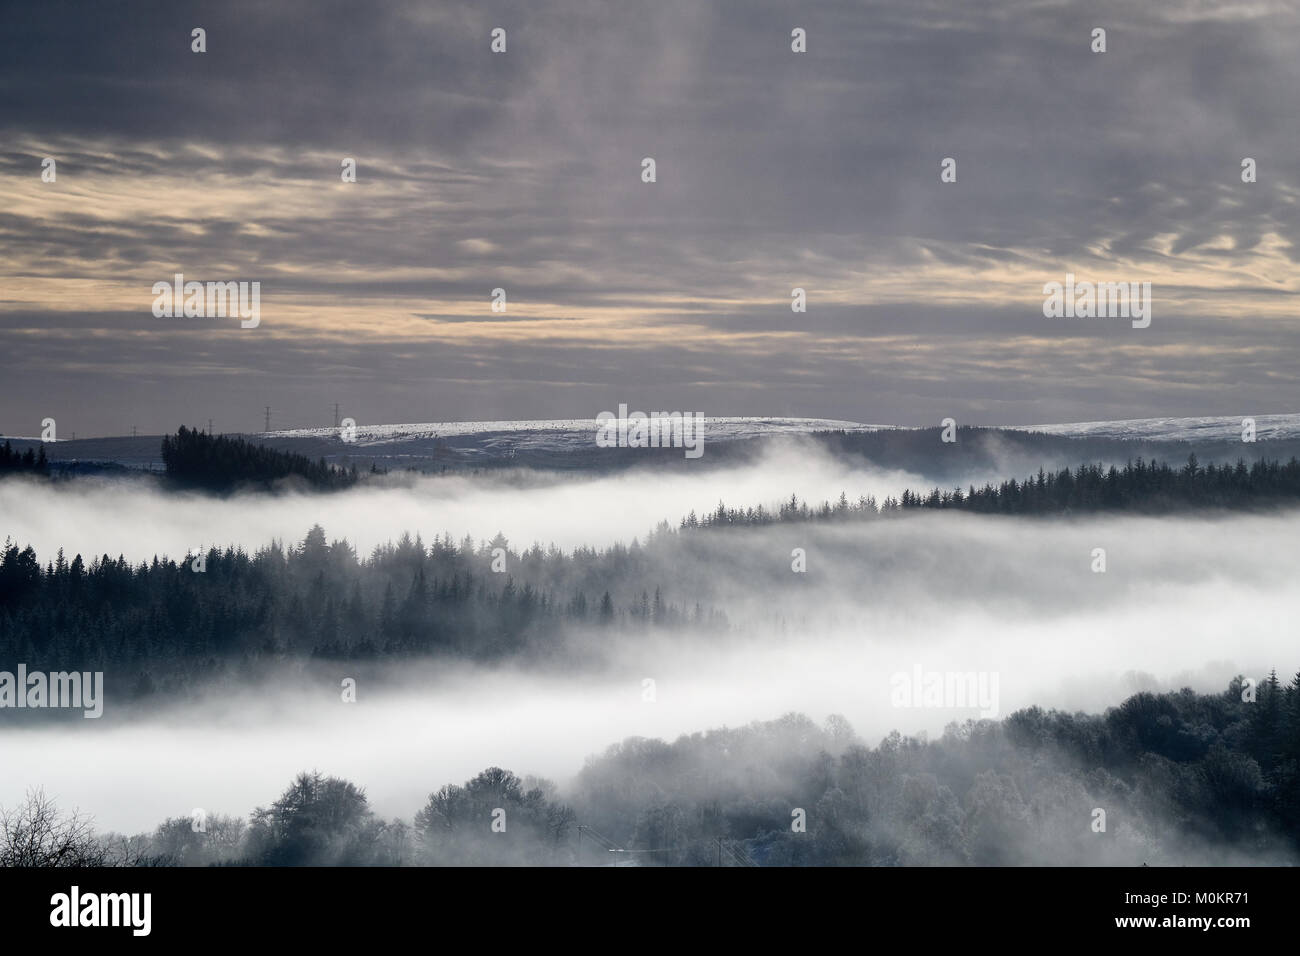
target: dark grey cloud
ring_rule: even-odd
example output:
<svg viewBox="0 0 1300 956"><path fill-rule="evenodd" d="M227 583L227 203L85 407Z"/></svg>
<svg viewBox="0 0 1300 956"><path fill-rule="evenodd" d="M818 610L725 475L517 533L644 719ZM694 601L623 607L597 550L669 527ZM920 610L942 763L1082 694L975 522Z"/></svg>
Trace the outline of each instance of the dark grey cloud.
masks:
<svg viewBox="0 0 1300 956"><path fill-rule="evenodd" d="M56 417L61 435L124 434L133 423L157 432L216 419L218 429L260 431L264 405L272 405L275 428L332 423L334 401L361 423L589 416L625 400L637 407L683 408L713 415L797 415L822 406L829 393L845 419L914 425L934 424L951 414L964 424L1013 424L1169 415L1268 414L1295 382L1276 362L1300 333L1295 323L1268 329L1263 337L1247 324L1202 315L1154 325L1140 341L1130 329L1083 321L1064 325L1050 344L1031 347L1043 328L1014 313L978 314L979 334L957 331L973 317L964 310L881 306L855 327L847 310L802 341L743 351L577 336L552 344L507 339L459 344L291 339L268 348L265 339L207 320L156 320L146 314L8 314L0 332L14 347L7 360L4 433L37 434L42 417ZM47 338L10 335L13 329L39 326L65 328L68 334ZM46 366L72 369L69 387L52 387ZM836 344L818 346L821 333Z"/></svg>
<svg viewBox="0 0 1300 956"><path fill-rule="evenodd" d="M1278 318L1300 245L1299 12L1290 4L989 1L599 3L583 0L482 4L337 2L39 3L5 13L0 37L0 178L36 174L33 143L58 147L60 184L150 182L176 176L267 197L252 213L223 208L221 191L198 219L164 201L130 216L107 215L113 188L56 217L0 203L0 252L14 264L0 274L78 279L143 269L194 277L259 279L279 296L388 299L429 326L473 326L474 314L436 314L436 301L482 300L498 284L509 289L517 337L396 343L299 340L171 330L113 337L148 318L148 275L141 275L141 315L88 315L53 302L35 313L0 291L0 341L21 366L2 389L0 427L14 432L48 401L15 383L96 396L89 430L218 407L286 408L287 424L316 422L316 409L344 396L376 408L373 419L589 415L611 388L688 398L710 414L781 413L922 423L944 414L1012 422L1224 412L1236 397L1289 412L1299 369L1293 323ZM1156 290L1179 303L1139 338L1122 327L1047 325L1034 313L1037 283L1083 263L1103 262L1106 280L1192 265ZM676 346L630 327L624 339L531 336L530 303L558 309L659 310L660 330L703 326L718 337ZM957 306L932 276L1025 272L1022 301ZM1234 315L1197 299L1197 269L1213 269L1235 287ZM337 182L339 156L359 159L359 183L345 198L325 191ZM320 202L307 208L279 185L321 182ZM938 184L939 159L958 159L958 184ZM746 343L746 334L792 333L788 346ZM788 310L789 288L809 289L810 312ZM809 53L789 53L789 30L808 29ZM639 160L654 156L660 181L639 183ZM1108 29L1108 53L1089 52L1089 30ZM1259 183L1241 184L1243 155L1259 161ZM489 30L504 26L509 53L494 57ZM190 29L207 30L207 54L190 53Z"/></svg>

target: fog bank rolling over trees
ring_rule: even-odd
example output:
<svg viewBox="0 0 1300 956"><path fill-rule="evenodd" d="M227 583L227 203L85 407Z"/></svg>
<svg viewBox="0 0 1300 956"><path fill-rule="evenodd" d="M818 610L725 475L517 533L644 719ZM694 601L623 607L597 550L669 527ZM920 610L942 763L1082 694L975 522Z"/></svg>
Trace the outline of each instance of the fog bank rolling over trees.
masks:
<svg viewBox="0 0 1300 956"><path fill-rule="evenodd" d="M1270 507L1300 495L1300 462L1199 467L1194 457L1182 469L1139 461L1119 469L1088 466L977 489L902 493L881 502L866 495L811 507L794 497L776 507L727 508L681 518L676 527L662 521L644 540L600 549L512 548L505 536L456 542L445 532L428 543L407 534L361 558L345 539L331 542L318 524L294 547L199 549L179 561L166 558L132 564L119 556L39 558L34 549L7 541L0 560L0 649L59 668L92 666L133 682L132 694L147 694L157 672L173 679L220 675L232 661L294 657L358 660L437 654L484 661L522 654L546 657L571 651L565 631L682 630L727 631L732 621L767 626L806 614L819 602L831 598L839 607L869 609L863 588L826 588L827 581L850 584L837 569L869 572L867 592L910 552L925 552L916 540L935 533L934 526L874 524L913 511L962 511L1012 516ZM933 568L947 597L959 600L981 573L952 564ZM841 553L834 538L852 534L871 551L863 556ZM773 585L757 598L747 586L755 575ZM945 544L960 543L963 526L948 525ZM1090 596L1117 592L1090 580ZM803 555L789 566L803 577L787 573L786 554ZM1102 529L1097 543L1109 543L1113 533ZM804 558L815 543L811 574ZM888 563L879 560L883 544L890 550Z"/></svg>
<svg viewBox="0 0 1300 956"><path fill-rule="evenodd" d="M316 771L300 774L278 798L245 819L221 815L169 818L150 833L88 840L85 818L53 814L43 793L5 812L0 830L0 864L69 865L88 859L123 865L552 865L630 863L641 865L1254 865L1300 863L1300 674L1287 684L1272 674L1247 704L1239 678L1220 694L1138 694L1100 716L1029 708L1004 719L954 723L937 740L891 734L875 747L864 745L844 718L833 716L821 726L801 714L664 741L631 737L594 758L564 787L492 766L464 783L440 786L406 819L381 819L357 784ZM59 845L75 849L63 858L48 850Z"/></svg>
<svg viewBox="0 0 1300 956"><path fill-rule="evenodd" d="M319 494L234 494L222 499L107 482L0 481L0 497L19 508L78 502L99 520L97 509L121 493L178 527L214 519L230 522L232 544L148 557L41 550L10 540L0 552L0 648L11 659L49 670L105 670L106 716L100 722L57 711L9 711L11 729L0 744L15 773L0 782L0 805L17 806L30 786L95 813L102 827L131 832L204 805L215 819L235 820L306 766L327 775L299 782L291 802L342 793L356 829L342 841L290 849L273 807L223 831L231 859L373 863L381 847L408 862L564 862L565 806L613 848L697 863L698 854L761 862L988 862L992 849L967 838L900 848L872 830L882 805L846 810L844 846L788 842L775 803L813 810L849 793L845 749L823 743L831 769L794 790L776 788L771 807L726 809L745 825L709 835L715 812L687 800L684 805L641 805L645 793L671 793L685 784L646 778L633 763L611 771L603 784L617 797L616 777L640 795L628 806L595 797L570 777L585 755L619 738L674 738L770 715L842 713L864 742L893 732L936 735L980 712L970 706L900 707L891 700L891 675L915 669L993 674L1000 679L994 717L1036 707L1099 712L1136 691L1220 689L1236 673L1262 679L1271 665L1291 666L1299 510L1285 506L1298 469L1289 464L1086 467L965 488L931 490L917 481L844 483L845 472L813 461L814 480L829 492L811 502L792 496L782 474L720 470L762 493L677 511L651 511L661 503L685 501L668 478L631 475L514 488L507 482L471 489L463 478ZM325 521L305 525L283 544L247 530L274 509L399 508L429 490L467 500L482 529L513 496L585 521L581 501L647 491L646 505L620 520L636 522L637 537L563 547L414 527L362 551ZM1241 833L1285 834L1285 747L1272 757L1235 739L1227 713L1159 713L1219 750L1177 751L1186 767L1167 783L1183 795L1244 775L1249 798L1237 836L1200 826L1165 831L1152 802L1129 804L1076 767L1070 773L1095 807L1120 807L1117 838L1125 820L1141 819L1139 845L1157 842L1167 862L1214 845L1260 847ZM1012 777L1028 820L1055 810L1040 781L1002 763L1002 749L962 778L910 743L907 774L937 780L927 807L966 834L972 792L1018 806L998 774ZM477 820L479 800L501 791L535 837L481 846L446 821ZM426 788L476 779L485 766L558 780L558 788L522 778L517 792L496 777L450 790L430 810ZM1173 759L1164 744L1106 745L1091 757L1116 776L1115 761ZM756 777L725 800L739 803L764 780L785 780L804 756L752 764ZM1113 844L1073 844L1058 849L1094 863L1128 860ZM356 679L360 704L340 703L340 681ZM1047 831L1017 862L1046 852ZM1003 740L1016 721L971 741ZM904 829L902 818L885 814L888 834ZM57 512L48 522L75 521L82 512ZM640 693L650 679L658 699L646 704ZM117 767L111 780L85 767Z"/></svg>

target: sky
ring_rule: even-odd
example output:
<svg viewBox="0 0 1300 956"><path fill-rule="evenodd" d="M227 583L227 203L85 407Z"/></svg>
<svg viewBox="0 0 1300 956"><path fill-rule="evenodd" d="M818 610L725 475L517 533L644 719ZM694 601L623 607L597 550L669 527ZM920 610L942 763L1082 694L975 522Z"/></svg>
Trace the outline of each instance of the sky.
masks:
<svg viewBox="0 0 1300 956"><path fill-rule="evenodd" d="M0 12L0 434L33 435L53 416L60 437L163 432L213 419L217 431L260 431L268 405L274 428L333 424L334 406L360 423L591 417L620 405L723 415L791 415L907 425L1002 424L1296 412L1300 142L1293 104L1300 84L1300 4L1278 0L1060 3L1052 0L718 0L345 3L315 0L65 3L48 0ZM1152 323L1043 316L1044 285L1069 273L1088 281L1152 283ZM155 317L153 283L186 280L261 282L261 321ZM793 288L806 289L807 312L791 311ZM343 159L356 159L356 183L342 182ZM956 182L941 182L943 159L956 160ZM791 51L793 29L806 30L806 52ZM1243 158L1255 159L1256 182L1242 182ZM493 29L505 29L506 52L491 51ZM506 312L491 311L494 288L506 291ZM206 52L192 51L193 28L205 30ZM1093 52L1095 27L1106 29L1106 52ZM55 181L42 181L44 158L55 159ZM643 182L644 158L655 159L655 182Z"/></svg>

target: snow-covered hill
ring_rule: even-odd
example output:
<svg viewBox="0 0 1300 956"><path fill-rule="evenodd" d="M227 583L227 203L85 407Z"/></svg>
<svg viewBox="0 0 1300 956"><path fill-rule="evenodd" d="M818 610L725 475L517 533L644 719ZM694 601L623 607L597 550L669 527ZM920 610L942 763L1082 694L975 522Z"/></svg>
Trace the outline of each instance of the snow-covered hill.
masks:
<svg viewBox="0 0 1300 956"><path fill-rule="evenodd" d="M1008 430L1035 431L1068 437L1084 437L1198 442L1211 441L1240 440L1245 416L1220 416L1222 417L1156 418L1026 426L1007 426ZM1272 415L1254 415L1257 441L1300 438L1300 414L1276 414Z"/></svg>
<svg viewBox="0 0 1300 956"><path fill-rule="evenodd" d="M480 443L487 447L503 442L520 449L561 451L568 447L591 447L598 425L594 419L562 419L471 422L450 422L370 425L358 423L355 430L356 444L361 447L406 442L444 441L460 446ZM785 418L705 417L705 442L733 441L782 434L798 434L827 430L873 431L893 427L824 419ZM338 437L338 429L327 427L275 431L258 435L262 439L302 438L330 439Z"/></svg>
<svg viewBox="0 0 1300 956"><path fill-rule="evenodd" d="M608 466L612 459L595 455L595 419L531 420L386 424L357 424L355 442L341 443L339 430L331 427L292 429L249 435L255 440L311 457L368 467L371 461L385 468L422 470L508 463L525 467L558 468ZM1241 443L1242 418L1234 416L1220 416L1001 426L1007 432L1040 432L1066 439L1126 440L1147 442L1178 441L1221 446ZM913 431L918 429L841 420L802 418L717 417L705 419L705 447L776 436L838 430L862 432ZM135 469L160 470L159 436L66 439L44 446L52 461L108 464ZM1300 414L1255 415L1258 443L1300 441ZM1277 449L1265 444L1254 446L1260 454L1288 455L1300 452L1300 447ZM9 437L19 451L40 444L39 439ZM1016 463L1024 467L1041 465L1037 458ZM1062 462L1074 462L1074 451L1062 455ZM1123 460L1125 451L1119 448L1117 460Z"/></svg>
<svg viewBox="0 0 1300 956"><path fill-rule="evenodd" d="M445 442L459 447L478 446L488 449L505 445L519 450L556 451L591 446L597 425L594 419L479 421L372 425L357 424L356 444L361 447L399 443ZM1042 432L1060 436L1140 440L1201 442L1241 440L1242 416L1159 418L999 427L1006 430ZM797 434L828 430L875 431L900 427L829 419L720 417L705 419L706 442L734 441L783 434ZM1300 414L1254 415L1258 440L1300 439ZM274 431L258 436L268 440L301 438L336 439L338 430L327 427Z"/></svg>

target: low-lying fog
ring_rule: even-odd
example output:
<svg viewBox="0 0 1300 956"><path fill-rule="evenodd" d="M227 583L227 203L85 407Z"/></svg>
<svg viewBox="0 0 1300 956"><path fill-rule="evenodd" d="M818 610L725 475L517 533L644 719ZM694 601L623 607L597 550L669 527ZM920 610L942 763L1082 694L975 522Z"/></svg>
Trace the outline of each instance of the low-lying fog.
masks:
<svg viewBox="0 0 1300 956"><path fill-rule="evenodd" d="M566 781L590 755L630 735L666 737L802 711L817 720L843 713L871 746L890 731L939 733L947 722L981 716L981 707L898 706L898 673L975 672L985 676L985 712L1000 717L1028 704L1098 712L1140 689L1221 690L1236 672L1261 678L1273 666L1287 679L1300 664L1294 629L1300 511L1263 516L1028 520L933 512L874 522L728 530L697 536L661 574L668 598L680 600L694 588L728 613L732 635L620 631L593 650L589 668L560 673L444 665L404 666L390 677L360 676L356 704L342 703L338 686L348 667L269 676L266 685L171 709L145 721L69 720L48 727L0 730L0 805L12 806L32 785L94 816L98 827L134 833L195 809L242 815L275 799L298 770L315 768L362 784L379 814L409 818L433 790L495 765ZM513 543L601 544L643 533L655 521L715 503L770 504L794 492L814 498L898 493L906 477L852 474L821 458L796 471L758 466L729 473L624 475L521 490L477 484L464 478L421 481L413 487L282 501L242 498L196 505L141 491L0 483L1 533L37 545L43 563L57 548L143 557L202 541L256 548L276 536L295 542L313 521L366 547L406 530L486 537L501 529ZM794 547L807 552L807 574L789 570ZM1106 549L1106 572L1093 572L1095 547Z"/></svg>
<svg viewBox="0 0 1300 956"><path fill-rule="evenodd" d="M308 528L319 522L331 539L346 538L363 557L376 545L395 540L404 532L421 533L426 541L443 532L485 540L502 531L514 545L601 546L640 537L664 519L675 525L691 511L714 511L720 499L733 507L788 500L791 494L817 502L872 492L879 498L928 485L923 478L903 472L852 465L827 455L808 442L794 439L773 446L759 463L732 468L646 469L593 477L497 471L476 475L398 476L335 494L242 495L225 499L185 494L162 494L146 483L108 479L55 483L0 482L0 534L33 546L42 557L63 548L67 556L123 555L134 562L166 554L182 557L190 548L241 544L251 550L276 538L288 543L300 541Z"/></svg>

